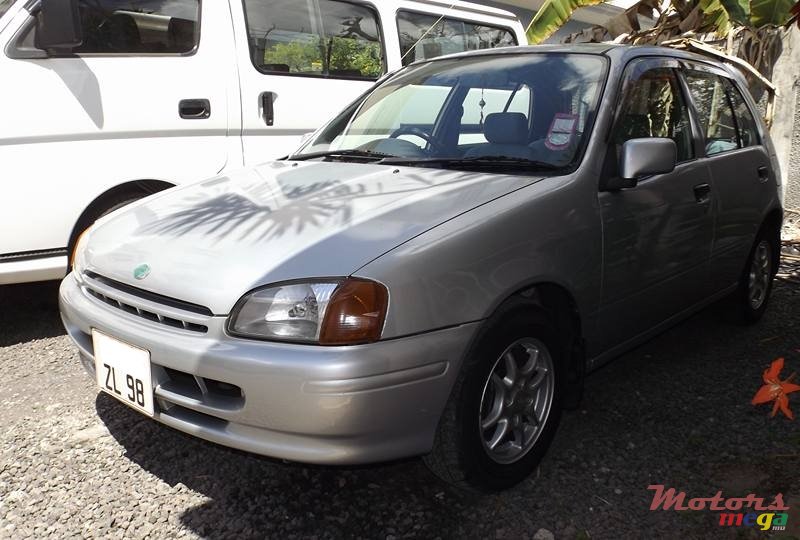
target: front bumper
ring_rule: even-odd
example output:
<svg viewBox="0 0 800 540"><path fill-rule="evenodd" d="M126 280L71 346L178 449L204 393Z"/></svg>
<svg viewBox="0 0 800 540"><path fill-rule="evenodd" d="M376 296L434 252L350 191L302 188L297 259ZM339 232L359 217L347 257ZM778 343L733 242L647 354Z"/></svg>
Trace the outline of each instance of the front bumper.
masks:
<svg viewBox="0 0 800 540"><path fill-rule="evenodd" d="M208 330L204 334L165 326L114 307L89 294L84 284L71 273L60 287L60 309L65 328L78 348L86 371L95 376L91 328L150 351L156 407L154 419L176 429L216 443L267 456L301 462L324 464L355 464L383 461L427 453L432 448L436 429L476 323L408 337L359 346L329 347L263 342L234 338L224 332L226 317L208 317L201 321ZM138 299L111 291L124 302L135 303ZM228 391L238 387L239 393Z"/></svg>

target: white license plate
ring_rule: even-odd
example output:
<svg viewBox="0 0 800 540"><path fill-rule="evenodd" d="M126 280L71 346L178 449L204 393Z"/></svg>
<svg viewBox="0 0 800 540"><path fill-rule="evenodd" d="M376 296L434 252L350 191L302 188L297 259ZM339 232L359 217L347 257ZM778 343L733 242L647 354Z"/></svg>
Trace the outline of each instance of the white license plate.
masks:
<svg viewBox="0 0 800 540"><path fill-rule="evenodd" d="M128 344L92 329L92 333L97 383L100 389L130 406L150 416L154 415L153 395L151 375L150 356L149 351Z"/></svg>

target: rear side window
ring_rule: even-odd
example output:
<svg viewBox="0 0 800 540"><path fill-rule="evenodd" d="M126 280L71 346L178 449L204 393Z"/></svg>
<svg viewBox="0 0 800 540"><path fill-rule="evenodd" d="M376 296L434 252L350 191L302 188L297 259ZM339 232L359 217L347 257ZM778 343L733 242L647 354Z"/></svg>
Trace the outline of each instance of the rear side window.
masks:
<svg viewBox="0 0 800 540"><path fill-rule="evenodd" d="M244 0L252 61L258 70L266 73L360 79L377 79L384 71L382 42L377 14L370 8L342 1L326 0Z"/></svg>
<svg viewBox="0 0 800 540"><path fill-rule="evenodd" d="M428 59L447 54L475 50L517 45L516 37L509 29L474 23L456 19L403 11L398 12L398 26L403 66L418 60Z"/></svg>
<svg viewBox="0 0 800 540"><path fill-rule="evenodd" d="M623 143L629 139L656 137L673 139L677 147L677 158L679 162L686 161L693 157L693 144L688 109L673 68L654 68L646 71L635 80L630 81L624 97L622 112L615 130L615 143L620 151Z"/></svg>
<svg viewBox="0 0 800 540"><path fill-rule="evenodd" d="M732 103L739 133L740 141L740 146L745 147L759 145L760 143L757 126L753 115L740 92L737 88L731 85L728 92Z"/></svg>
<svg viewBox="0 0 800 540"><path fill-rule="evenodd" d="M71 51L75 54L183 54L192 52L197 46L199 38L199 20L200 4L199 0L79 0L79 6L83 35L83 44Z"/></svg>
<svg viewBox="0 0 800 540"><path fill-rule="evenodd" d="M743 147L760 144L754 119L740 93L729 80L714 74L692 70L687 72L686 78L697 112L701 130L705 137L706 154L710 156Z"/></svg>

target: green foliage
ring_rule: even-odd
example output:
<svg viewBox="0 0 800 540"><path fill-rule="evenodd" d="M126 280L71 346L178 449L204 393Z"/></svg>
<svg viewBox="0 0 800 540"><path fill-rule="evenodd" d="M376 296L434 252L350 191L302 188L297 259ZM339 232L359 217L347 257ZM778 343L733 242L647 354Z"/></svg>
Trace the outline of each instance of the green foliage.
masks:
<svg viewBox="0 0 800 540"><path fill-rule="evenodd" d="M581 7L596 5L604 2L606 0L545 0L544 4L537 12L526 31L527 37L530 44L538 44L545 40L567 22L570 18L575 10Z"/></svg>
<svg viewBox="0 0 800 540"><path fill-rule="evenodd" d="M750 4L751 10L751 26L758 27L771 24L776 25L783 25L789 20L791 9L797 0L751 0Z"/></svg>
<svg viewBox="0 0 800 540"><path fill-rule="evenodd" d="M748 25L750 16L750 5L748 0L700 0L698 6L703 15L702 25L712 31L718 34L723 35L730 31L734 25Z"/></svg>
<svg viewBox="0 0 800 540"><path fill-rule="evenodd" d="M292 73L327 73L332 70L338 70L359 71L363 77L378 77L382 72L381 53L379 43L351 38L333 37L326 42L312 41L296 41L284 43L277 43L271 46L264 53L264 64L287 64Z"/></svg>
<svg viewBox="0 0 800 540"><path fill-rule="evenodd" d="M318 44L306 41L295 41L284 43L277 43L264 52L264 64L285 64L289 66L291 72L301 72L305 73L322 71L321 52Z"/></svg>

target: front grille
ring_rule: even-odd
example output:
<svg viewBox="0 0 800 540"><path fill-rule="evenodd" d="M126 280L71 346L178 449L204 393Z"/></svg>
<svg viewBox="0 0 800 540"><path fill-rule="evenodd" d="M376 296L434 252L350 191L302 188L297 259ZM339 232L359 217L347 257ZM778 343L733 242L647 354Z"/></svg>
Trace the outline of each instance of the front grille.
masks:
<svg viewBox="0 0 800 540"><path fill-rule="evenodd" d="M232 384L183 372L175 369L162 366L157 366L163 369L164 376L160 378L159 389L191 400L195 400L221 410L238 410L244 405L244 395L241 388ZM159 397L169 400L164 394L164 392L155 391Z"/></svg>
<svg viewBox="0 0 800 540"><path fill-rule="evenodd" d="M87 271L86 276L100 283L117 290L143 299L152 302L175 308L192 313L209 317L213 316L213 312L207 307L179 300L125 284L103 276L93 272Z"/></svg>
<svg viewBox="0 0 800 540"><path fill-rule="evenodd" d="M177 315L175 311L167 308L175 308L178 301L174 300L169 303L160 302L165 305L163 310L159 310L155 302L155 298L167 298L151 293L133 295L140 290L133 287L121 288L118 283L93 273L87 273L85 287L87 294L108 305L134 316L159 324L196 333L208 333L208 326L189 319L196 318L188 314L183 318ZM195 307L193 313L203 309L202 315L211 316L211 311L206 308L192 304L187 304ZM139 298L145 302L136 305ZM126 300L131 296L137 296L132 300ZM107 288L115 289L109 292ZM116 294L117 291L125 294Z"/></svg>

